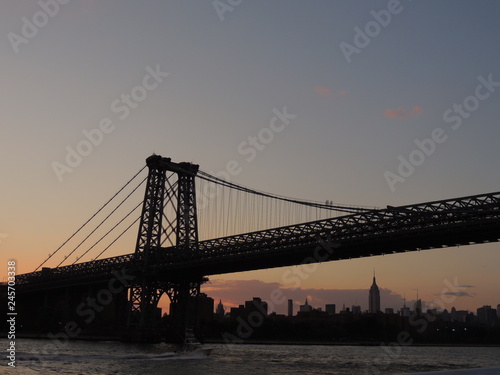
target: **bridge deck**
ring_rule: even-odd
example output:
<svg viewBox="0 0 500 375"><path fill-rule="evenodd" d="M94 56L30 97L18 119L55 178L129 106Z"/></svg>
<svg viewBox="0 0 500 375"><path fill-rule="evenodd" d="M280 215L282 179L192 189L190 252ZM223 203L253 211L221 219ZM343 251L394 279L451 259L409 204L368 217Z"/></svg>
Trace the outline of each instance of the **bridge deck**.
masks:
<svg viewBox="0 0 500 375"><path fill-rule="evenodd" d="M156 249L150 255L150 271L156 278L167 282L185 278L301 264L305 262L331 261L345 259L478 243L500 241L500 192L453 199L370 211L362 213L209 240L199 242L197 247L182 252L174 247ZM126 268L129 273L140 274L143 258L139 253L114 257L20 275L16 279L20 289L35 290L98 282L111 278L112 271Z"/></svg>

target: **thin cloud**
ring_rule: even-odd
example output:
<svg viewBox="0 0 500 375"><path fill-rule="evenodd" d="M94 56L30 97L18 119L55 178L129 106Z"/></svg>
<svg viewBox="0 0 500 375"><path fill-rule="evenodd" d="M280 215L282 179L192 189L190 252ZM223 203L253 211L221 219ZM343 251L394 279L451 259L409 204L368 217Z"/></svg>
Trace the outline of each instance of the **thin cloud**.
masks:
<svg viewBox="0 0 500 375"><path fill-rule="evenodd" d="M314 90L318 95L329 98L336 97L341 97L346 95L347 91L345 90L333 91L329 88L320 86L316 86L315 85Z"/></svg>
<svg viewBox="0 0 500 375"><path fill-rule="evenodd" d="M317 86L314 89L317 94L321 96L328 97L333 97L333 93L332 93L331 89L325 87Z"/></svg>
<svg viewBox="0 0 500 375"><path fill-rule="evenodd" d="M459 297L473 297L473 296L466 292L447 292L440 295L454 296Z"/></svg>
<svg viewBox="0 0 500 375"><path fill-rule="evenodd" d="M398 107L398 108L394 110L392 109L388 109L384 112L384 116L390 118L398 119L414 117L420 115L424 109L420 106L414 106L413 108L409 109L408 109L404 107Z"/></svg>

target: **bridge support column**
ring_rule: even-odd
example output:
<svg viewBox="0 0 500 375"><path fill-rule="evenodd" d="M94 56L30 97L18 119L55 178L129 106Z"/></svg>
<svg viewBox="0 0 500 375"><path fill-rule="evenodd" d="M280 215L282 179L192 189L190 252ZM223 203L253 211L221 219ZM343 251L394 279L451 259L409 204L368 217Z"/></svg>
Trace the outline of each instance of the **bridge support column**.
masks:
<svg viewBox="0 0 500 375"><path fill-rule="evenodd" d="M177 341L184 342L186 329L192 329L196 331L199 327L198 302L198 298L200 294L200 287L203 281L199 280L200 281L184 281L177 283L168 290L167 291L171 304L170 311L171 321L173 325L173 332L171 337L166 338L170 341Z"/></svg>
<svg viewBox="0 0 500 375"><path fill-rule="evenodd" d="M190 163L174 163L169 159L154 154L146 160L149 170L136 247L135 269L131 270L137 278L129 291L129 304L128 331L146 331L153 329L157 318L157 303L165 290L168 294L176 311L174 320L179 326L175 329L184 338L185 328L196 326L196 315L192 301L199 293L201 281L195 281L198 275L162 275L157 273L155 266L159 260L164 260L165 254L164 242L170 245L171 256L175 258L197 257L198 231L196 203L195 177L198 171L198 166ZM188 280L179 282L179 277Z"/></svg>
<svg viewBox="0 0 500 375"><path fill-rule="evenodd" d="M158 327L159 322L161 318L161 314L158 308L158 303L164 291L158 287L154 281L143 280L143 282L132 285L129 290L129 311L127 319L127 329L123 336L126 339L134 341L161 341L161 336Z"/></svg>

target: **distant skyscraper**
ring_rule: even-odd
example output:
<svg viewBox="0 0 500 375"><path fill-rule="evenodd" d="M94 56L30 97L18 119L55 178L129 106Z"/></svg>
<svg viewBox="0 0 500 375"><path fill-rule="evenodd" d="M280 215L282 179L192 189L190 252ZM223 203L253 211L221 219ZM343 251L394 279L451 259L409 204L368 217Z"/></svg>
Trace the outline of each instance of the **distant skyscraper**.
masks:
<svg viewBox="0 0 500 375"><path fill-rule="evenodd" d="M325 307L326 313L331 316L336 314L336 305L334 304L327 304Z"/></svg>
<svg viewBox="0 0 500 375"><path fill-rule="evenodd" d="M380 310L380 292L376 282L375 274L374 273L372 286L370 287L369 294L369 313L373 313L371 314L378 313Z"/></svg>
<svg viewBox="0 0 500 375"><path fill-rule="evenodd" d="M405 306L402 308L401 308L400 312L400 316L403 317L409 317L411 314L410 308Z"/></svg>
<svg viewBox="0 0 500 375"><path fill-rule="evenodd" d="M440 316L440 319L444 322L450 322L451 320L451 315L448 311L447 309L444 309Z"/></svg>
<svg viewBox="0 0 500 375"><path fill-rule="evenodd" d="M450 316L452 322L456 322L465 323L469 314L468 311L464 310L456 310L455 307L452 307Z"/></svg>
<svg viewBox="0 0 500 375"><path fill-rule="evenodd" d="M267 302L261 300L261 298L257 297L253 297L253 301L245 301L245 308L247 311L249 313L253 311L258 311L264 315L262 316L267 316L268 312L268 306Z"/></svg>
<svg viewBox="0 0 500 375"><path fill-rule="evenodd" d="M214 316L214 302L213 298L209 297L204 293L200 293L197 300L198 306L197 305L198 311L198 315L201 321L203 322L207 322L212 320Z"/></svg>
<svg viewBox="0 0 500 375"><path fill-rule="evenodd" d="M352 313L355 314L361 314L361 306L357 305L352 305Z"/></svg>
<svg viewBox="0 0 500 375"><path fill-rule="evenodd" d="M313 310L312 306L308 304L308 302L307 297L304 305L300 305L300 310L298 311L303 312L309 312Z"/></svg>
<svg viewBox="0 0 500 375"><path fill-rule="evenodd" d="M418 288L417 291L417 297L416 301L414 305L414 310L417 314L421 314L422 312L422 302L420 298L419 300L418 293Z"/></svg>
<svg viewBox="0 0 500 375"><path fill-rule="evenodd" d="M225 314L225 311L222 303L221 300L220 300L217 306L217 308L215 314L217 316L223 318Z"/></svg>
<svg viewBox="0 0 500 375"><path fill-rule="evenodd" d="M457 320L457 312L455 307L452 307L450 317L452 322Z"/></svg>
<svg viewBox="0 0 500 375"><path fill-rule="evenodd" d="M343 304L342 309L340 312L340 314L345 314L346 313L346 309L345 304ZM348 307L347 310L349 310Z"/></svg>
<svg viewBox="0 0 500 375"><path fill-rule="evenodd" d="M294 300L290 299L288 301L288 317L292 317L293 315L293 301Z"/></svg>
<svg viewBox="0 0 500 375"><path fill-rule="evenodd" d="M404 304L400 311L400 316L403 317L408 317L412 314L410 314L410 310L406 305L406 299L404 294Z"/></svg>
<svg viewBox="0 0 500 375"><path fill-rule="evenodd" d="M414 305L414 310L417 314L421 314L422 312L422 303L421 299L417 299Z"/></svg>
<svg viewBox="0 0 500 375"><path fill-rule="evenodd" d="M483 325L485 325L489 327L493 326L496 317L496 313L495 309L491 308L491 306L484 306L482 307L477 309L477 318L479 323Z"/></svg>

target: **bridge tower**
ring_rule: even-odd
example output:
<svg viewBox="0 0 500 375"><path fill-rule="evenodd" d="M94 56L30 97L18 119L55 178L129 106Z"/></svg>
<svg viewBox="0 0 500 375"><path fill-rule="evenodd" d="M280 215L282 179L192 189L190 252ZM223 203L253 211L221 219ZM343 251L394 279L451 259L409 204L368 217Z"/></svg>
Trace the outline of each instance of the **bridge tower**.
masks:
<svg viewBox="0 0 500 375"><path fill-rule="evenodd" d="M149 170L135 252L135 261L131 271L136 277L129 290L129 307L127 323L128 333L134 335L134 340L141 339L150 340L159 335L156 325L160 317L157 306L162 294L166 292L171 301L175 330L179 339L182 340L186 328L195 328L197 323L196 298L199 294L202 278L195 275L167 275L156 272L155 265L157 260L180 253L195 252L198 247L198 229L196 205L195 179L199 166L189 163L173 163L170 158L153 155L146 160ZM171 247L162 248L165 242Z"/></svg>

